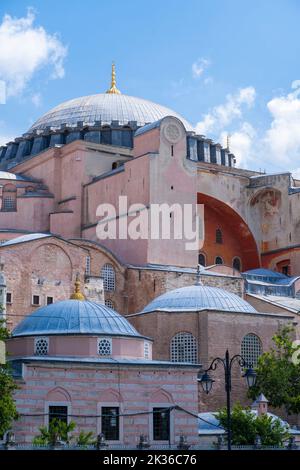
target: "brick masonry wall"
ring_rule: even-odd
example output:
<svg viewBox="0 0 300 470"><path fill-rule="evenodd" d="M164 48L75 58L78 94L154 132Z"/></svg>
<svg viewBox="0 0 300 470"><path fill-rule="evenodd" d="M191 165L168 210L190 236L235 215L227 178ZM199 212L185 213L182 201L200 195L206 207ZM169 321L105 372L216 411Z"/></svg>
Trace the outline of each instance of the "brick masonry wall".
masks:
<svg viewBox="0 0 300 470"><path fill-rule="evenodd" d="M47 423L47 417L43 416L47 410L47 403L64 402L70 405L70 415L79 415L70 418L77 423L76 433L82 430L87 431L92 431L95 435L100 432L100 418L93 417L100 414L101 404L110 403L110 406L119 406L122 413L126 414L152 411L153 407L178 405L192 413L198 413L196 370L190 367L178 368L179 367L137 366L110 366L100 365L82 366L73 364L49 365L33 363L26 366L26 372L15 395L18 410L21 414L20 418L15 424L14 430L17 442L31 442L34 436L39 433L38 428ZM142 414L135 416L129 416L121 419L121 443L136 445L140 434L146 434L152 441L152 416L147 414ZM186 434L190 443L197 443L197 424L195 418L183 412L175 410L171 412L174 431L171 435L171 443L178 442L180 434ZM23 414L41 414L37 417L27 416ZM83 415L89 415L89 417L79 417Z"/></svg>
<svg viewBox="0 0 300 470"><path fill-rule="evenodd" d="M218 356L223 358L227 348L231 356L241 353L241 345L243 337L250 333L256 334L261 340L263 352L269 350L272 345L272 337L282 325L289 323L293 320L293 316L282 317L245 313L203 311L201 312L182 312L178 313L158 312L129 317L130 321L142 334L150 336L154 340L153 347L153 359L170 360L170 346L173 336L180 332L192 333L198 342L198 359L205 369L210 365L211 360ZM199 387L199 401L200 411L215 410L225 405L224 376L224 371L220 363L216 372L212 373L216 382L211 393L206 396ZM232 401L239 401L244 404L250 404L246 394L245 379L241 378L241 369L237 366L233 368Z"/></svg>
<svg viewBox="0 0 300 470"><path fill-rule="evenodd" d="M32 305L32 295L39 295L40 299L40 305L45 305L47 296L52 297L54 301L64 300L69 298L74 289L74 281L77 273L79 273L83 284L84 280L83 274L84 274L86 254L86 250L73 245L57 238L48 238L12 245L5 247L0 245L0 255L4 266L4 270L7 286L7 292L12 293L12 303L7 305L8 328L12 329L16 324L20 322L24 316L34 311L37 307Z"/></svg>

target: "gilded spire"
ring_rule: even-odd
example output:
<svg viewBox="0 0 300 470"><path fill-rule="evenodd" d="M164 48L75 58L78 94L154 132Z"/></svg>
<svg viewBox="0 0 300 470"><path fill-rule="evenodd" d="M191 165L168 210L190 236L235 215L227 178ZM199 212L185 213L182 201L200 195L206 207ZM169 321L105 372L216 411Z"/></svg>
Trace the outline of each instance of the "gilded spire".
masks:
<svg viewBox="0 0 300 470"><path fill-rule="evenodd" d="M111 85L110 89L106 91L106 93L111 94L121 94L121 92L117 89L116 84L116 78L115 65L113 61L112 66L111 81Z"/></svg>
<svg viewBox="0 0 300 470"><path fill-rule="evenodd" d="M75 300L81 300L79 301L85 300L85 298L83 294L81 293L80 286L79 274L77 272L74 288L74 292L71 294L70 299Z"/></svg>

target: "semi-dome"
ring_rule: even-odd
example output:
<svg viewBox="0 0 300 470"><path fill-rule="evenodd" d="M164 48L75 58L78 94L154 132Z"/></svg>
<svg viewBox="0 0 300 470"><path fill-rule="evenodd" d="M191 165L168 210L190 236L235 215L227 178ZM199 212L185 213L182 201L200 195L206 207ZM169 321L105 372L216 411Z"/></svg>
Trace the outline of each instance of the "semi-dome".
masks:
<svg viewBox="0 0 300 470"><path fill-rule="evenodd" d="M17 337L43 335L71 335L75 334L90 335L102 335L119 336L142 337L135 328L121 315L112 309L102 304L90 301L74 300L58 301L50 305L41 307L21 321L19 325L12 331L12 337Z"/></svg>
<svg viewBox="0 0 300 470"><path fill-rule="evenodd" d="M94 124L97 120L102 124L110 124L115 120L121 125L125 125L133 121L139 126L154 122L166 116L174 116L180 119L188 131L193 130L192 126L182 117L174 111L168 108L147 100L122 94L106 93L92 95L76 98L62 103L49 111L36 121L28 131L30 133L35 130L44 130L48 127L57 128L62 125L71 126L77 126L78 121L88 125Z"/></svg>
<svg viewBox="0 0 300 470"><path fill-rule="evenodd" d="M198 285L194 285L176 289L161 295L148 304L142 311L141 313L148 313L156 311L166 311L171 312L188 311L211 310L232 311L252 313L257 312L250 304L237 295L222 289L208 286Z"/></svg>

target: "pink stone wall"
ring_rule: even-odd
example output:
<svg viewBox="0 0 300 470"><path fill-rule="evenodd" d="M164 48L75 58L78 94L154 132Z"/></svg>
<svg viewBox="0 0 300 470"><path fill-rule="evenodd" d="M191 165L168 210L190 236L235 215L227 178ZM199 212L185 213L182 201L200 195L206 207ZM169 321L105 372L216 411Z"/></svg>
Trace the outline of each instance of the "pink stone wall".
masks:
<svg viewBox="0 0 300 470"><path fill-rule="evenodd" d="M45 336L49 339L49 356L66 356L93 357L101 359L98 353L98 340L99 336L87 336L79 335L75 336L67 335L69 336L40 335ZM112 358L144 359L144 346L145 340L141 338L112 337ZM10 357L29 357L35 355L34 344L34 337L18 337L7 340L7 350ZM151 340L149 340L149 355L147 359L152 359L152 347Z"/></svg>
<svg viewBox="0 0 300 470"><path fill-rule="evenodd" d="M47 417L43 415L48 412L48 405L63 404L69 406L69 412L77 425L76 431L92 431L95 435L101 431L100 418L92 417L101 414L101 406L119 406L122 414L132 414L129 416L120 418L121 443L136 446L140 434L148 435L152 443L152 414L143 414L131 415L134 413L151 412L153 407L168 407L176 404L194 414L198 413L197 394L196 368L190 367L179 368L171 365L167 367L145 366L141 364L137 366L127 365L86 365L74 364L48 365L36 362L26 365L23 380L19 382L20 387L15 394L17 408L20 414L19 420L15 422L14 429L17 442L30 442L39 433L38 428L47 423ZM171 444L178 442L180 434L185 434L190 444L197 444L197 418L174 409L171 413L171 426L174 430L171 434Z"/></svg>

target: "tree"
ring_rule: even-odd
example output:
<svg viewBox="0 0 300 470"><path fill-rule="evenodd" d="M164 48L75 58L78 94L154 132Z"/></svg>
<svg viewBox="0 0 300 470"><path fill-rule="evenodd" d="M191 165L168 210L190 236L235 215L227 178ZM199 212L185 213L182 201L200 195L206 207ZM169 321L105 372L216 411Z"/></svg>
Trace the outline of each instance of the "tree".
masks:
<svg viewBox="0 0 300 470"><path fill-rule="evenodd" d="M12 377L9 365L5 364L6 365L0 365L0 436L9 430L14 420L18 418L18 415L13 397L13 393L17 388ZM5 340L9 337L9 333L4 325L4 321L0 319L0 342Z"/></svg>
<svg viewBox="0 0 300 470"><path fill-rule="evenodd" d="M263 393L268 399L271 406L278 408L284 406L288 414L298 414L300 411L300 364L297 356L300 352L300 346L294 344L291 336L294 330L292 327L283 327L273 338L275 347L260 356L256 370L257 376L256 385L250 389L248 393L250 398L254 399L259 393Z"/></svg>
<svg viewBox="0 0 300 470"><path fill-rule="evenodd" d="M55 418L50 421L49 427L45 426L39 427L40 435L34 438L33 443L37 445L54 446L58 444L61 441L65 443L69 443L70 439L69 438L69 433L74 430L76 426L75 422L71 421L70 423L66 423L60 419Z"/></svg>
<svg viewBox="0 0 300 470"><path fill-rule="evenodd" d="M72 421L70 423L66 423L58 418L55 418L50 421L49 427L45 426L39 428L41 434L34 438L33 443L36 445L49 446L53 447L57 445L61 442L67 444L75 440L76 445L84 447L96 443L92 432L87 432L81 431L77 437L69 434L76 428L76 423Z"/></svg>
<svg viewBox="0 0 300 470"><path fill-rule="evenodd" d="M232 444L237 445L254 445L256 436L260 437L262 445L271 446L283 446L284 441L288 438L289 435L286 428L278 418L274 418L265 414L257 416L250 408L243 409L243 408L240 404L236 404L232 409L231 418ZM216 414L221 426L227 431L227 413L226 409L222 409Z"/></svg>

